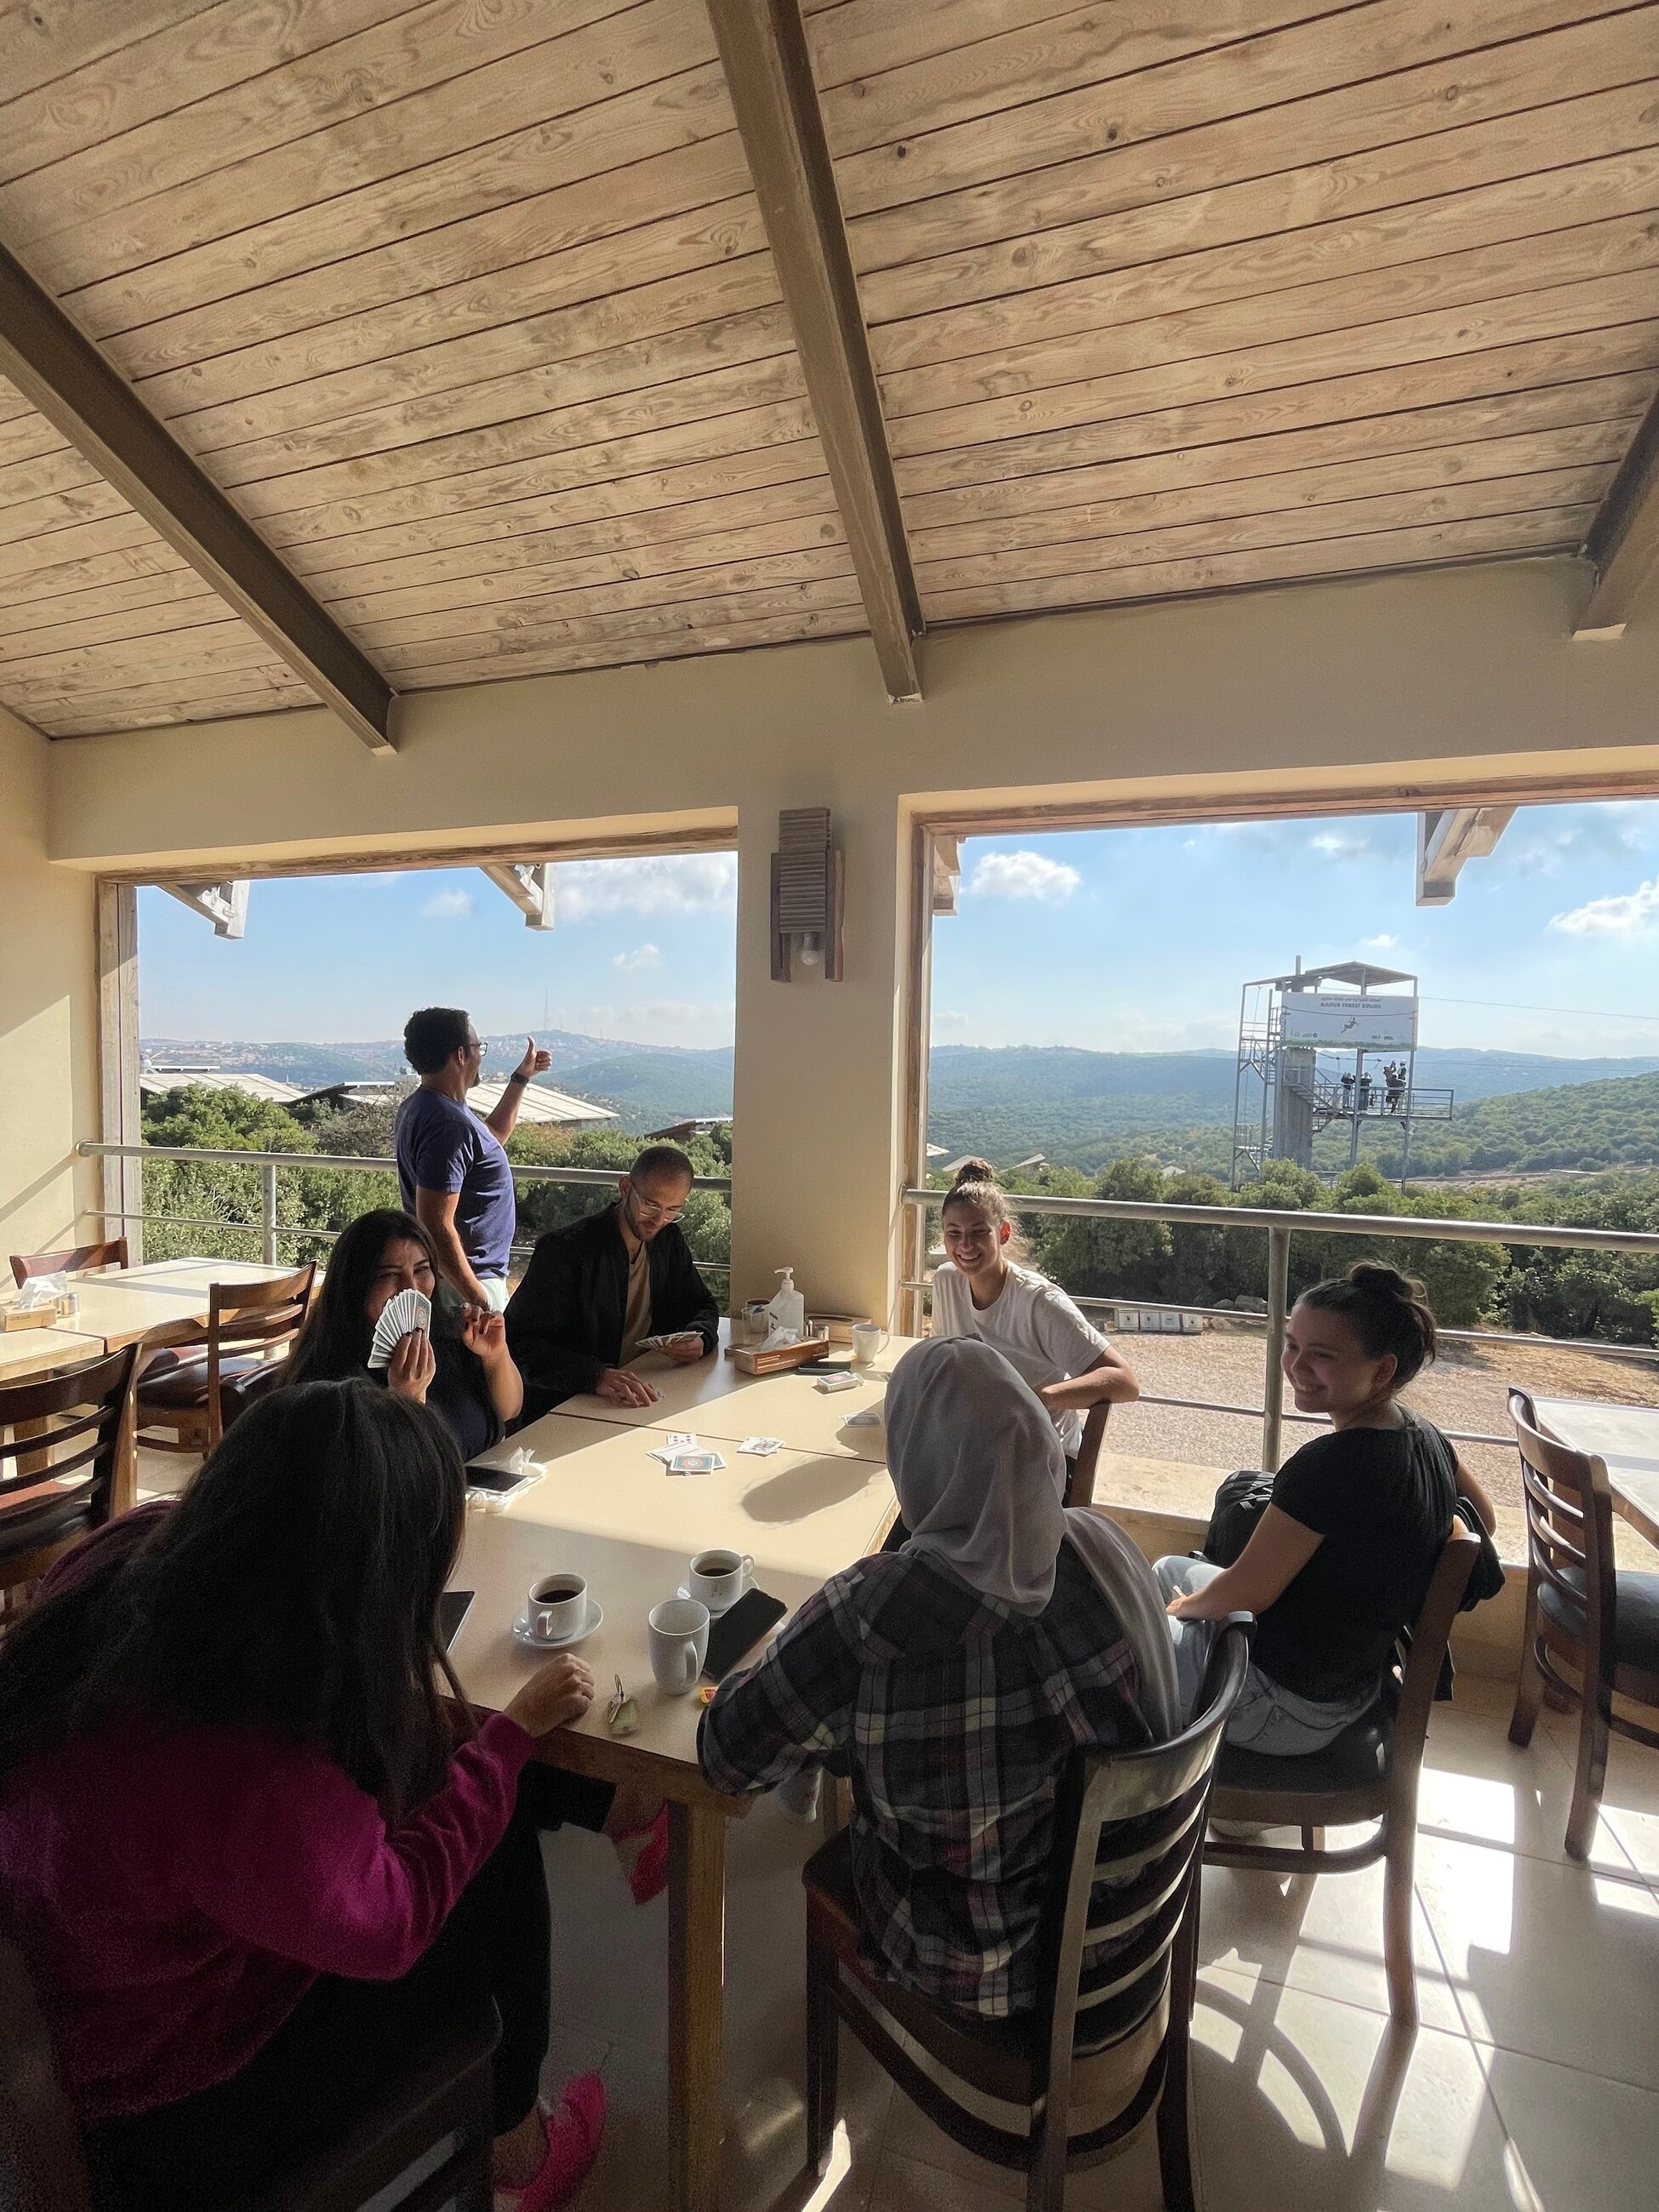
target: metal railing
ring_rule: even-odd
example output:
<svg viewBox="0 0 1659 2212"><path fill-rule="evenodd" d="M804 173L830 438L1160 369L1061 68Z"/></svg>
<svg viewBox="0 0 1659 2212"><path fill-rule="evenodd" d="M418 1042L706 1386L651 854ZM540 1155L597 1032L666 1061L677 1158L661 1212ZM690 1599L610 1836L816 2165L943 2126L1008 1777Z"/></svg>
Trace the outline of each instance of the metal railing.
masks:
<svg viewBox="0 0 1659 2212"><path fill-rule="evenodd" d="M1659 1256L1659 1234L1547 1224L1522 1224L1419 1216L1382 1216L1146 1200L1085 1200L1009 1191L1010 1210L1019 1215L1056 1215L1106 1221L1163 1223L1267 1234L1267 1282L1265 1316L1233 1311L1231 1320L1262 1320L1267 1335L1263 1403L1259 1408L1146 1392L1144 1401L1261 1419L1262 1425L1262 1467L1271 1472L1279 1466L1285 1420L1322 1425L1322 1417L1285 1412L1282 1360L1288 1312L1290 1243L1293 1233L1334 1234L1364 1239L1480 1243L1560 1249L1598 1249L1633 1256ZM1537 1335L1447 1329L1442 1336L1630 1354L1632 1349ZM949 1194L945 1190L908 1188L903 1200L921 1220ZM1456 1442L1511 1445L1512 1437L1449 1430L1443 1432ZM1134 1305L1152 1310L1161 1304L1155 1297L1080 1300L1085 1305ZM902 1288L912 1299L930 1287L929 1278L907 1279Z"/></svg>
<svg viewBox="0 0 1659 2212"><path fill-rule="evenodd" d="M105 1219L171 1227L190 1227L259 1234L264 1263L277 1264L277 1240L283 1237L331 1242L342 1232L319 1226L282 1223L278 1218L278 1176L282 1169L398 1175L395 1158L296 1152L276 1152L106 1143L88 1140L79 1143L76 1150L84 1157L161 1160L260 1168L262 1182L261 1218L257 1221L235 1221L95 1206L87 1209ZM509 1162L514 1180L615 1188L620 1170L568 1168ZM730 1177L693 1178L693 1188L731 1197ZM699 1269L729 1277L730 1261L697 1259ZM514 1256L527 1257L533 1246L514 1244Z"/></svg>

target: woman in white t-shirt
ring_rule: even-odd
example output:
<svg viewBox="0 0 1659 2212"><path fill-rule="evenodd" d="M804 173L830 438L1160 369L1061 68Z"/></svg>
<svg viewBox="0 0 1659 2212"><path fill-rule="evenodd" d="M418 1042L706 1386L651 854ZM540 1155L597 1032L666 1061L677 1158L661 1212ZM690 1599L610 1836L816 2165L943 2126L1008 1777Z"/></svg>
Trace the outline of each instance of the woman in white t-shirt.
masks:
<svg viewBox="0 0 1659 2212"><path fill-rule="evenodd" d="M988 1163L971 1158L963 1163L942 1206L942 1234L947 1258L933 1276L932 1333L936 1337L975 1337L995 1347L1031 1387L1049 1411L1068 1459L1078 1452L1087 1409L1098 1402L1131 1402L1139 1396L1139 1383L1130 1366L1059 1286L1021 1262L1027 1248L1015 1224L1008 1200Z"/></svg>

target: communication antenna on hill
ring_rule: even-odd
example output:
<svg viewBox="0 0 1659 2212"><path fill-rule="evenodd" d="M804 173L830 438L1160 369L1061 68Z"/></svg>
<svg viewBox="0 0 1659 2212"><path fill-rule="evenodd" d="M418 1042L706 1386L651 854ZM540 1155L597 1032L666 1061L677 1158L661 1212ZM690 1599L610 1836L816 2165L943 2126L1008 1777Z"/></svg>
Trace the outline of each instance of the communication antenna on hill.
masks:
<svg viewBox="0 0 1659 2212"><path fill-rule="evenodd" d="M1402 1138L1401 1186L1407 1177L1413 1129L1419 1121L1450 1121L1455 1097L1450 1088L1423 1088L1415 1083L1419 998L1417 976L1355 961L1305 969L1298 955L1292 973L1246 982L1242 988L1230 1182L1233 1189L1260 1175L1269 1159L1284 1159L1311 1170L1316 1135L1334 1126L1346 1132L1348 1167L1358 1163L1361 1130L1369 1122L1398 1129Z"/></svg>

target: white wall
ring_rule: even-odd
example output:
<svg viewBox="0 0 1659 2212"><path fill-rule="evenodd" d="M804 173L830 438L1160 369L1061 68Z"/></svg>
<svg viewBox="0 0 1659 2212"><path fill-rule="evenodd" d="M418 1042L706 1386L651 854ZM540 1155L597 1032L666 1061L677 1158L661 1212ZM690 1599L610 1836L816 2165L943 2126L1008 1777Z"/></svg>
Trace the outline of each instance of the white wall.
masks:
<svg viewBox="0 0 1659 2212"><path fill-rule="evenodd" d="M82 1230L88 1237L100 1233L94 1219L79 1218L78 1206L92 1198L96 1170L72 1153L77 1138L96 1135L97 1100L94 884L85 873L52 866L46 857L48 744L0 708L0 1272L11 1252L52 1249Z"/></svg>
<svg viewBox="0 0 1659 2212"><path fill-rule="evenodd" d="M52 750L50 851L67 866L91 870L362 854L436 853L468 845L735 823L741 867L738 936L734 1292L769 1289L772 1268L793 1261L811 1300L878 1310L886 1305L900 1166L896 1137L905 1019L907 855L913 814L938 806L1096 801L1187 805L1267 793L1316 803L1382 786L1406 803L1478 784L1556 784L1576 776L1641 775L1659 790L1659 631L1650 619L1613 644L1573 644L1569 633L1589 577L1576 562L1534 562L1437 571L937 633L924 646L925 702L897 709L886 703L868 641L854 640L488 686L405 699L398 757L374 758L325 711L69 743ZM782 806L828 803L848 865L848 981L774 984L769 976L767 869Z"/></svg>

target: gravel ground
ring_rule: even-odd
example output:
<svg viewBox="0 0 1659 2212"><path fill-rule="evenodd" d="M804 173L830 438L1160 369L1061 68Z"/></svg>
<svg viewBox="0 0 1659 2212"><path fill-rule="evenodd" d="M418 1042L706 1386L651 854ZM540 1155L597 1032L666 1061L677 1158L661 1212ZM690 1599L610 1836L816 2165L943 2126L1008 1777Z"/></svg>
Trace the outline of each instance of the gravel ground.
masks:
<svg viewBox="0 0 1659 2212"><path fill-rule="evenodd" d="M1407 1401L1444 1430L1502 1435L1508 1431L1506 1391L1512 1383L1535 1394L1659 1406L1659 1363L1516 1344L1451 1344L1407 1394ZM1264 1386L1265 1340L1259 1334L1208 1329L1196 1337L1121 1335L1118 1346L1134 1365L1144 1391L1242 1406L1261 1405ZM1227 1468L1257 1465L1261 1456L1261 1419L1144 1402L1115 1409L1109 1433L1108 1450ZM1522 1499L1513 1446L1460 1444L1459 1449L1501 1505L1518 1511ZM1287 1391L1286 1454L1318 1431L1309 1424L1291 1419Z"/></svg>

